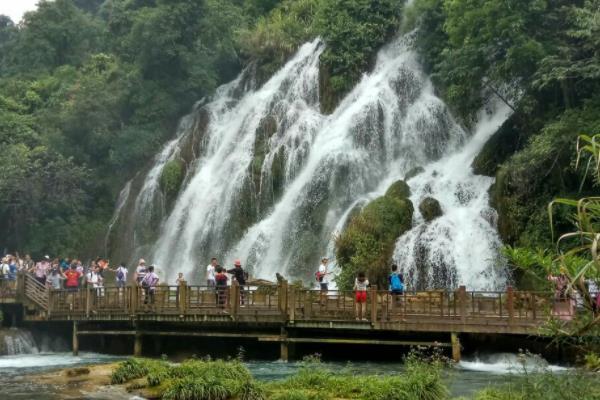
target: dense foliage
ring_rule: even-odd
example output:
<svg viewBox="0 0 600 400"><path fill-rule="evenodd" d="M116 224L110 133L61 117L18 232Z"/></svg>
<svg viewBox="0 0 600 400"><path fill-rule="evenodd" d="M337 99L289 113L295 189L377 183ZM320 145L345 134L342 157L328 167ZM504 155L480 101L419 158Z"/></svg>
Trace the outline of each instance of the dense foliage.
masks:
<svg viewBox="0 0 600 400"><path fill-rule="evenodd" d="M245 64L256 63L259 81L264 81L304 42L321 36L328 46L321 60L328 79L322 83L322 92L330 97L329 110L370 66L376 51L397 28L401 9L399 0L354 0L341 2L337 0L100 0L94 1L64 0L41 1L37 10L26 14L18 24L0 15L0 139L5 146L5 157L0 158L0 169L6 177L0 184L0 223L11 228L0 232L0 242L11 251L23 250L35 253L69 254L82 252L89 255L101 247L95 238L101 238L119 190L139 170L145 167L157 149L173 132L178 119L199 99L212 93L216 86L233 78ZM171 164L161 178L161 188L170 202L176 194L182 179L181 165Z"/></svg>
<svg viewBox="0 0 600 400"><path fill-rule="evenodd" d="M597 192L590 179L581 184L583 172L573 168L576 155L572 150L572 144L578 135L596 133L600 127L598 90L600 86L600 17L600 2L596 0L567 1L559 0L524 1L416 0L406 16L411 23L407 28L417 27L416 42L421 59L444 98L466 125L472 124L477 111L491 99L498 99L512 107L514 113L476 159L474 165L476 172L497 176L497 181L492 191L492 201L499 213L499 231L506 243L536 250L553 248L546 206L555 197L574 197ZM554 223L557 233L569 231L571 210L556 208Z"/></svg>
<svg viewBox="0 0 600 400"><path fill-rule="evenodd" d="M24 250L39 256L43 252L71 255L95 251L98 247L92 238L100 237L109 219L118 189L153 157L157 147L171 134L178 119L201 97L210 94L217 85L232 78L240 69L242 60L238 57L236 31L253 22L246 9L270 11L269 1L162 0L142 1L119 0L95 1L56 0L41 1L36 11L27 13L18 25L5 16L0 16L0 138L4 155L0 160L1 179L0 184L0 223L6 227L0 234L0 242L11 251ZM181 180L179 172L173 166L163 180L166 192L174 190Z"/></svg>
<svg viewBox="0 0 600 400"><path fill-rule="evenodd" d="M409 189L405 181L398 181L389 188L385 195L374 200L367 205L352 218L342 233L336 240L336 260L341 268L341 272L337 279L338 288L348 290L352 289L355 278L360 271L365 273L371 284L376 285L380 289L388 289L389 261L391 259L396 239L403 233L411 228L414 208L412 202L408 199Z"/></svg>

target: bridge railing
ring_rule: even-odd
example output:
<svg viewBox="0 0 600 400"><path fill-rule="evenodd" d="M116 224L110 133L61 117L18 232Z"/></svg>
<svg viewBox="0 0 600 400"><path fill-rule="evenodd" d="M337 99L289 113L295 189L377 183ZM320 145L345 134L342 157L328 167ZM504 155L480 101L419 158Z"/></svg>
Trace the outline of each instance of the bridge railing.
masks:
<svg viewBox="0 0 600 400"><path fill-rule="evenodd" d="M0 276L0 302L13 302L16 300L17 288L17 281L14 279L8 279Z"/></svg>
<svg viewBox="0 0 600 400"><path fill-rule="evenodd" d="M506 322L531 323L544 319L551 315L557 306L552 292L535 292L515 291L510 288L505 291L466 291L464 286L455 291L432 290L428 291L406 291L401 294L393 294L386 290L370 289L367 293L367 318L375 322L403 322L413 320L443 320L467 323L473 320L493 322L501 320ZM354 319L356 314L355 305L355 292L334 290L326 291L301 289L288 296L292 299L288 307L291 319L316 320L325 320L329 321Z"/></svg>
<svg viewBox="0 0 600 400"><path fill-rule="evenodd" d="M160 285L151 292L139 286L91 288L82 288L74 291L45 289L37 282L26 281L25 286L36 301L47 304L49 315L58 318L94 317L129 318L139 313L161 315L213 315L226 314L244 316L276 316L282 319L324 321L351 320L355 318L356 307L355 292L334 290L325 292L288 286L285 281L277 285L258 287L233 285L222 289L184 284L177 286ZM407 291L400 295L395 295L386 290L378 290L374 287L368 290L365 318L373 322L446 321L450 323L508 323L529 324L538 323L552 315L568 318L574 311L571 300L555 300L553 292L539 292L517 291L509 288L505 291L486 292L476 291L467 291L462 287L455 291L434 290L426 291Z"/></svg>

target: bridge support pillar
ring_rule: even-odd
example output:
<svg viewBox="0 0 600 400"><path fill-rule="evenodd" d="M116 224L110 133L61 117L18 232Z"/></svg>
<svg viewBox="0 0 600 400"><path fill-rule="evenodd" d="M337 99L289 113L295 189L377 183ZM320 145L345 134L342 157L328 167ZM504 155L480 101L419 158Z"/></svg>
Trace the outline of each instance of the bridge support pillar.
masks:
<svg viewBox="0 0 600 400"><path fill-rule="evenodd" d="M456 362L460 362L461 358L461 347L459 338L458 333L452 332L451 334L452 356L453 360Z"/></svg>
<svg viewBox="0 0 600 400"><path fill-rule="evenodd" d="M142 335L138 332L137 331L134 337L134 356L137 357L141 357L142 353Z"/></svg>
<svg viewBox="0 0 600 400"><path fill-rule="evenodd" d="M72 336L72 351L74 356L77 356L79 351L78 327L78 325L77 321L73 321Z"/></svg>
<svg viewBox="0 0 600 400"><path fill-rule="evenodd" d="M289 361L290 357L294 358L294 344L289 342L288 341L288 333L285 328L281 328L280 341L280 359L285 362Z"/></svg>

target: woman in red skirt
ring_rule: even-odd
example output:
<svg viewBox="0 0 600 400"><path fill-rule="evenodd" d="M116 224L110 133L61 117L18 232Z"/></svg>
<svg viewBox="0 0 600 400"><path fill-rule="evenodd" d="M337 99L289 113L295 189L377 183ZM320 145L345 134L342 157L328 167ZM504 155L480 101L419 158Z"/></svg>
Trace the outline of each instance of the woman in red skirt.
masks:
<svg viewBox="0 0 600 400"><path fill-rule="evenodd" d="M367 280L364 272L359 272L354 284L355 296L356 320L367 321L366 314L367 290L369 285L369 281Z"/></svg>

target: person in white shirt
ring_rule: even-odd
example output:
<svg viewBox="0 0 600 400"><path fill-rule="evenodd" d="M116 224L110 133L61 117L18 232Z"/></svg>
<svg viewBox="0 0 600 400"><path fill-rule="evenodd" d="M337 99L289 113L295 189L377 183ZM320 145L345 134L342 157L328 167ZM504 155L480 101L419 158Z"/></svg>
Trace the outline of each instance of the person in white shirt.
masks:
<svg viewBox="0 0 600 400"><path fill-rule="evenodd" d="M215 274L215 269L218 263L217 258L212 257L210 264L206 267L206 278L207 286L210 288L214 288L216 287Z"/></svg>
<svg viewBox="0 0 600 400"><path fill-rule="evenodd" d="M356 320L367 321L366 314L367 290L369 286L369 281L367 280L364 272L359 272L355 281L354 286L355 294L356 316Z"/></svg>
<svg viewBox="0 0 600 400"><path fill-rule="evenodd" d="M135 281L136 281L138 285L140 285L146 274L147 270L145 263L145 261L142 257L139 261L137 268L136 266L135 277Z"/></svg>
<svg viewBox="0 0 600 400"><path fill-rule="evenodd" d="M86 280L88 287L91 287L95 289L96 295L94 298L93 303L96 304L97 298L103 296L104 293L103 288L103 279L99 272L99 267L95 266L92 270L91 268L86 275Z"/></svg>
<svg viewBox="0 0 600 400"><path fill-rule="evenodd" d="M328 290L329 278L328 263L328 259L327 257L323 257L317 273L317 281L319 282L321 291L323 292L327 292Z"/></svg>

